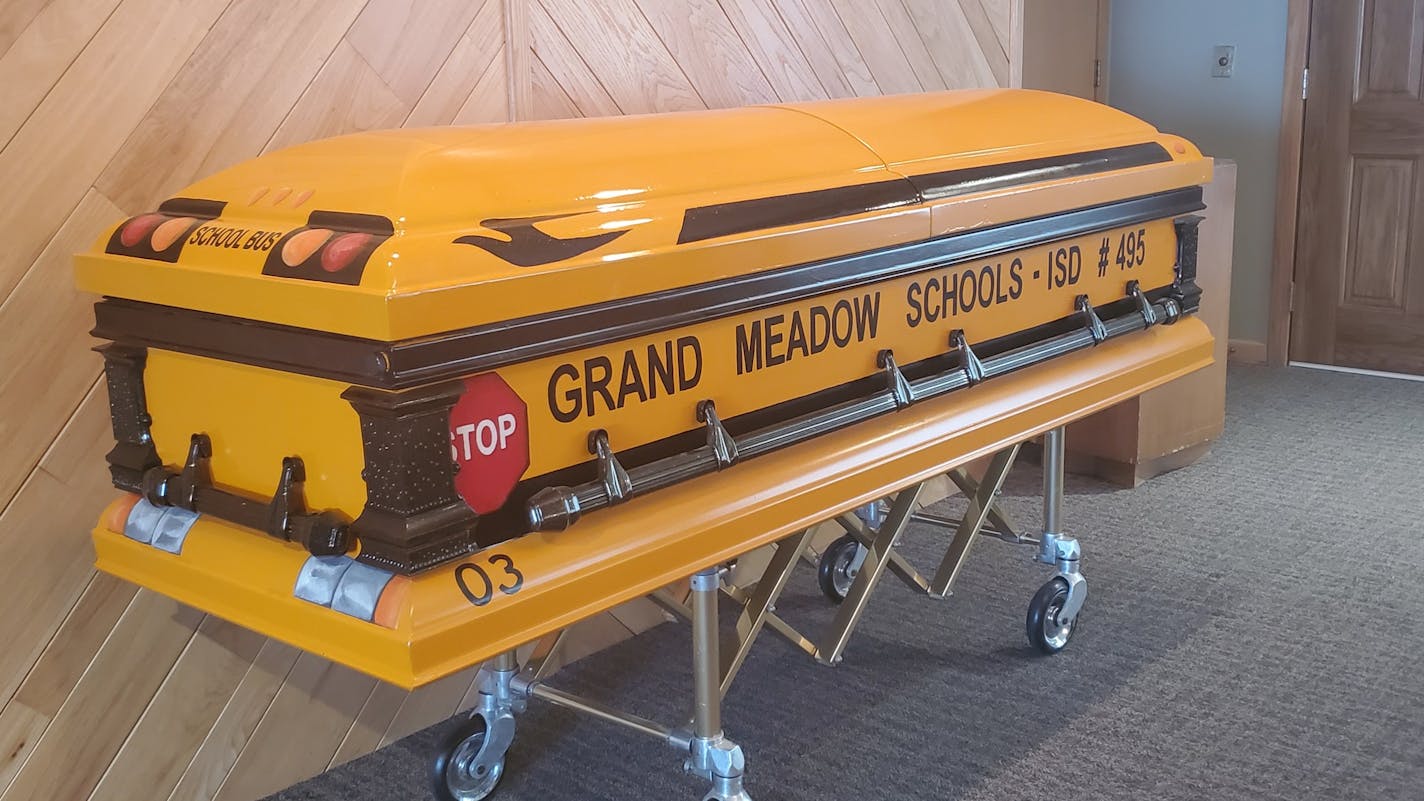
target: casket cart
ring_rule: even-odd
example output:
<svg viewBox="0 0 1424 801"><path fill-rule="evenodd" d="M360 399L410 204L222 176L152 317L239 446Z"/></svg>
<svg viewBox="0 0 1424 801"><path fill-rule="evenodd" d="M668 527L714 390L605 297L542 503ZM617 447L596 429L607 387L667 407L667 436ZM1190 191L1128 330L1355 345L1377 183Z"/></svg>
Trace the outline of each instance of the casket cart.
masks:
<svg viewBox="0 0 1424 801"><path fill-rule="evenodd" d="M756 635L768 624L826 663L838 661L870 594L886 570L927 594L944 596L980 533L1031 545L1055 573L1029 606L1029 639L1049 653L1064 646L1086 595L1077 542L1060 529L1063 424L1210 363L1211 337L1196 319L1196 221L1211 163L1188 143L1100 105L1046 93L986 90L668 115L358 134L277 151L200 181L152 211L120 222L76 262L80 286L95 293L116 444L107 457L120 498L94 531L100 569L407 688L485 661L479 707L436 762L437 794L471 800L493 790L523 702L537 696L666 738L725 800L743 796L741 750L721 734L719 702ZM644 721L550 687L546 667L570 624L642 595L694 623L695 713L686 729ZM809 545L811 525L834 517L848 534L821 555L821 586L842 605L829 635L813 641L773 613L774 602ZM928 479L948 473L969 498L942 562L924 577L894 550ZM1019 534L992 501L1022 441L1045 435L1045 532ZM760 579L733 586L719 578L727 562L769 544L775 552ZM719 651L716 600L720 588L744 605L732 649ZM691 575L690 602L660 590ZM962 465L992 453L987 473L972 477ZM515 649L534 644L521 669Z"/></svg>

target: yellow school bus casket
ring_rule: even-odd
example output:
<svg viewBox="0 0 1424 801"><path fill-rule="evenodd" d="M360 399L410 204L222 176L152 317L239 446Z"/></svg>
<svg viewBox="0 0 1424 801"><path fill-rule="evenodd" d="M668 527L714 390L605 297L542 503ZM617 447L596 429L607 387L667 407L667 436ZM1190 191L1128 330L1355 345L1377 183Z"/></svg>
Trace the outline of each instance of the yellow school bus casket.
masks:
<svg viewBox="0 0 1424 801"><path fill-rule="evenodd" d="M130 492L95 529L101 567L404 685L425 681L709 564L931 472L1146 389L1209 361L1209 338L1196 320L1195 225L1211 163L1187 142L1099 104L1033 91L958 92L637 117L367 133L301 145L244 163L188 187L154 211L120 222L76 261L80 287L95 293L117 444L108 457L116 486ZM498 618L518 595L525 613Z"/></svg>

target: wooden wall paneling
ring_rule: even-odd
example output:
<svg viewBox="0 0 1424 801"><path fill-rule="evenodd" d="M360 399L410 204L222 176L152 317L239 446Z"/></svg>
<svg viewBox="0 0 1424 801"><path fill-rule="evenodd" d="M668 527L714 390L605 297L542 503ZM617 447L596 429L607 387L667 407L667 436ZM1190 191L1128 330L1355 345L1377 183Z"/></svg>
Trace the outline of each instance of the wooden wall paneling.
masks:
<svg viewBox="0 0 1424 801"><path fill-rule="evenodd" d="M963 13L976 30L976 35L983 41L981 30L985 25L994 34L1007 54L1012 35L1013 17L1017 8L1021 7L1023 0L958 0Z"/></svg>
<svg viewBox="0 0 1424 801"><path fill-rule="evenodd" d="M446 677L407 694L405 699L379 739L378 747L382 747L454 715L475 679L477 668L469 668Z"/></svg>
<svg viewBox="0 0 1424 801"><path fill-rule="evenodd" d="M529 99L521 118L525 120L543 120L573 118L582 116L580 108L536 52L531 59L531 67Z"/></svg>
<svg viewBox="0 0 1424 801"><path fill-rule="evenodd" d="M703 100L633 0L602 0L595 4L580 0L529 0L539 2L574 46L590 70L597 74L602 85L624 114L688 110L706 108Z"/></svg>
<svg viewBox="0 0 1424 801"><path fill-rule="evenodd" d="M721 0L722 9L779 100L786 101L824 99L830 96L786 25L769 0Z"/></svg>
<svg viewBox="0 0 1424 801"><path fill-rule="evenodd" d="M921 91L930 87L923 86L915 70L893 32L886 25L884 16L876 3L863 0L829 0L829 5L841 21L882 93L889 94Z"/></svg>
<svg viewBox="0 0 1424 801"><path fill-rule="evenodd" d="M816 5L807 5L808 0L770 0L828 95L833 98L877 95L881 92L844 25L832 9L821 0L809 0Z"/></svg>
<svg viewBox="0 0 1424 801"><path fill-rule="evenodd" d="M533 52L530 46L529 9L539 0L502 0L508 86L507 95L511 120L526 120L532 101Z"/></svg>
<svg viewBox="0 0 1424 801"><path fill-rule="evenodd" d="M635 634L616 617L607 611L581 621L571 631L556 661L561 665L566 665L611 646Z"/></svg>
<svg viewBox="0 0 1424 801"><path fill-rule="evenodd" d="M1009 54L1010 76L1008 87L1021 87L1023 80L1024 0L1008 0L1008 32L1006 40L1006 48Z"/></svg>
<svg viewBox="0 0 1424 801"><path fill-rule="evenodd" d="M912 69L921 89L925 91L943 90L954 85L942 74L923 38L920 26L909 14L902 0L875 0L884 20L883 30L892 37ZM949 5L956 5L950 0L941 0L940 6L930 18L943 17ZM959 43L959 47L964 47L964 43Z"/></svg>
<svg viewBox="0 0 1424 801"><path fill-rule="evenodd" d="M5 539L6 559L0 562L0 586L6 587L6 606L25 612L0 617L0 704L8 701L91 580L93 554L88 534L103 505L113 496L102 455L112 443L107 412L107 397L101 386L94 388L11 504L0 515L0 536Z"/></svg>
<svg viewBox="0 0 1424 801"><path fill-rule="evenodd" d="M528 11L529 45L533 52L534 68L539 71L529 81L537 97L531 96L530 118L538 119L577 116L589 117L614 115L623 113L616 102L543 6L535 2L530 4Z"/></svg>
<svg viewBox="0 0 1424 801"><path fill-rule="evenodd" d="M170 599L141 589L39 740L0 801L28 801L39 798L76 799L87 797L120 749L174 663L192 639L203 615Z"/></svg>
<svg viewBox="0 0 1424 801"><path fill-rule="evenodd" d="M215 723L266 640L261 634L210 616L204 620L136 725L90 797L91 801L129 801L140 787L149 798L164 798L176 786L203 739Z"/></svg>
<svg viewBox="0 0 1424 801"><path fill-rule="evenodd" d="M946 88L959 89L1002 85L1007 79L1007 58L998 39L990 29L981 32L972 26L958 0L903 0L903 5L913 26L921 39ZM977 7L977 0L969 0ZM994 63L1001 65L996 71Z"/></svg>
<svg viewBox="0 0 1424 801"><path fill-rule="evenodd" d="M640 633L665 622L674 620L670 615L655 604L645 598L639 598L627 602L611 609L609 613L633 633Z"/></svg>
<svg viewBox="0 0 1424 801"><path fill-rule="evenodd" d="M98 232L124 214L99 193L90 190L69 215L9 296L0 305L0 363L6 367L0 374L0 441L4 441L4 459L0 461L0 509L4 508L60 432L101 371L101 359L89 350L94 341L87 333L92 322L92 298L74 292L70 254L93 244ZM0 566L0 576L8 569L30 568L12 563ZM35 311L43 309L44 325L36 325ZM84 499L90 506L99 500ZM21 536L17 529L9 536Z"/></svg>
<svg viewBox="0 0 1424 801"><path fill-rule="evenodd" d="M330 762L331 767L341 764L454 715L474 682L478 669L469 668L410 692L378 681Z"/></svg>
<svg viewBox="0 0 1424 801"><path fill-rule="evenodd" d="M399 127L412 109L402 102L352 46L344 40L340 42L264 150L268 151L325 137L360 131Z"/></svg>
<svg viewBox="0 0 1424 801"><path fill-rule="evenodd" d="M513 120L513 111L508 97L507 62L506 49L502 44L489 66L479 79L452 121L455 125L503 122Z"/></svg>
<svg viewBox="0 0 1424 801"><path fill-rule="evenodd" d="M501 0L484 0L437 73L427 86L404 123L408 127L452 124L458 121L504 121L510 119L507 98L507 77L505 69L504 23ZM460 119L467 106L473 109L465 120ZM480 119L469 120L470 115Z"/></svg>
<svg viewBox="0 0 1424 801"><path fill-rule="evenodd" d="M778 98L730 21L716 0L687 0L677 5L661 0L635 0L643 15L707 108L722 108L775 102Z"/></svg>
<svg viewBox="0 0 1424 801"><path fill-rule="evenodd" d="M8 0L0 9L0 56L5 53L51 0Z"/></svg>
<svg viewBox="0 0 1424 801"><path fill-rule="evenodd" d="M1009 86L1008 17L1005 13L1000 20L998 13L990 14L981 0L958 0L959 12L971 29L993 72L996 86ZM990 0L989 4L997 11L1006 10L1009 4L1006 0ZM907 5L913 12L918 4L918 0L907 0Z"/></svg>
<svg viewBox="0 0 1424 801"><path fill-rule="evenodd" d="M138 590L135 586L106 574L95 574L81 596L9 702L0 709L0 792L8 787L34 748L35 744L76 685Z"/></svg>
<svg viewBox="0 0 1424 801"><path fill-rule="evenodd" d="M80 202L96 175L114 154L211 25L228 0L125 0L46 96L24 125L0 153L0 174L6 177L7 191L0 195L0 217L15 236L9 240L0 261L0 297L8 295L69 213ZM95 91L95 87L123 87L124 91Z"/></svg>
<svg viewBox="0 0 1424 801"><path fill-rule="evenodd" d="M455 0L370 0L344 38L402 103L413 107L441 68L468 26L487 3Z"/></svg>
<svg viewBox="0 0 1424 801"><path fill-rule="evenodd" d="M330 761L328 767L334 767L368 753L378 747L385 733L410 694L402 688L382 682L377 682Z"/></svg>
<svg viewBox="0 0 1424 801"><path fill-rule="evenodd" d="M375 679L309 653L302 653L242 750L215 798L221 801L247 801L265 796L318 773L331 761L375 686Z"/></svg>
<svg viewBox="0 0 1424 801"><path fill-rule="evenodd" d="M104 169L95 185L129 214L150 210L190 182L260 153L307 88L361 8L362 0L295 0L276 4L263 0L234 0Z"/></svg>
<svg viewBox="0 0 1424 801"><path fill-rule="evenodd" d="M264 644L213 726L204 738L169 797L169 801L204 801L215 797L262 718L266 713L296 662L300 652L291 646L269 639Z"/></svg>
<svg viewBox="0 0 1424 801"><path fill-rule="evenodd" d="M6 86L5 102L0 104L0 147L7 143L106 20L119 0L54 0L43 6L15 35L0 55L0 86ZM0 19L25 10L18 6L12 10L8 1ZM0 37L6 36L0 27Z"/></svg>

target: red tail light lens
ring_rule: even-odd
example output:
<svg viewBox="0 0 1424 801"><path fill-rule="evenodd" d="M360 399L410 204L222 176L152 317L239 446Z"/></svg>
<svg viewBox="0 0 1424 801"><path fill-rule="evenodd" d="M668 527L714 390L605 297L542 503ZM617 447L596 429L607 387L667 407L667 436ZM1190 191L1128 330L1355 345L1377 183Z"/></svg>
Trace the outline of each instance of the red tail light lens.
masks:
<svg viewBox="0 0 1424 801"><path fill-rule="evenodd" d="M126 247L133 247L140 243L151 232L167 219L166 215L155 213L150 213L133 218L124 225L120 233L120 242Z"/></svg>
<svg viewBox="0 0 1424 801"><path fill-rule="evenodd" d="M323 269L328 272L337 272L348 266L370 241L372 236L362 233L347 233L338 236L331 240L323 249L320 262Z"/></svg>

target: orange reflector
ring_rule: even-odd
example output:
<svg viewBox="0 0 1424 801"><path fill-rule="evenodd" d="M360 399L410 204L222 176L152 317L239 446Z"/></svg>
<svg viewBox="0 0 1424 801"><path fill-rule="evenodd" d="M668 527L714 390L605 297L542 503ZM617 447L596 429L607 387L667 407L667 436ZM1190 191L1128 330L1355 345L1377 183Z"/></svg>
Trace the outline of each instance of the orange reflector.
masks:
<svg viewBox="0 0 1424 801"><path fill-rule="evenodd" d="M297 267L306 261L324 243L331 237L332 231L328 229L316 228L303 231L291 237L282 247L281 256L283 263L289 267Z"/></svg>
<svg viewBox="0 0 1424 801"><path fill-rule="evenodd" d="M111 532L122 533L131 511L140 498L136 493L126 493L109 505L103 515L103 523Z"/></svg>
<svg viewBox="0 0 1424 801"><path fill-rule="evenodd" d="M379 598L373 614L372 622L389 629L395 629L398 623L400 611L404 606L410 590L410 580L407 576L397 575L392 578L383 591Z"/></svg>
<svg viewBox="0 0 1424 801"><path fill-rule="evenodd" d="M169 219L157 226L152 235L151 246L155 252L163 252L184 236L195 220L189 216Z"/></svg>

